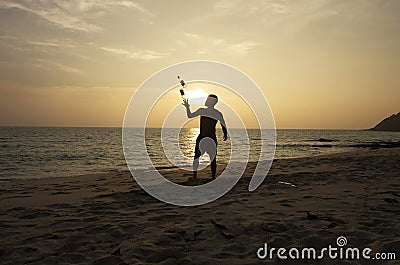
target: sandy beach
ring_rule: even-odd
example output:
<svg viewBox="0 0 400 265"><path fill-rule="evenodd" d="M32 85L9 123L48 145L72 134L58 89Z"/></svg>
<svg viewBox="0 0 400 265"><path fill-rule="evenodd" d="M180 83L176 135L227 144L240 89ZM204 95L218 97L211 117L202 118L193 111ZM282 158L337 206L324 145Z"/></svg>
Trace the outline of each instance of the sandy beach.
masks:
<svg viewBox="0 0 400 265"><path fill-rule="evenodd" d="M18 180L0 183L1 190L0 201L0 264L242 264L291 263L287 260L259 260L255 252L266 243L274 247L325 247L336 244L337 237L346 236L348 246L364 248L369 246L374 252L395 252L400 260L400 148L371 149L306 158L275 160L266 181L255 192L247 192L248 185L254 164L249 164L246 172L236 187L220 199L206 205L195 207L176 207L156 200L146 193L133 181L129 172L98 174L73 177L32 180ZM326 258L321 261L292 261L291 264L365 264L366 260L331 260ZM165 176L173 178L179 173L174 170L164 170ZM372 264L398 264L394 261L380 262L374 260ZM207 177L208 171L200 174L200 178Z"/></svg>

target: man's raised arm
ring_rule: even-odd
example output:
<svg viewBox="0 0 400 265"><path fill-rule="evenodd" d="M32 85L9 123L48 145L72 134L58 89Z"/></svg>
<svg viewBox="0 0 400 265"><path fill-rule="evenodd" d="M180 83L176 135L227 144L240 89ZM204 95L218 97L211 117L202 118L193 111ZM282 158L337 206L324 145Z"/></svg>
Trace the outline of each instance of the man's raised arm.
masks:
<svg viewBox="0 0 400 265"><path fill-rule="evenodd" d="M184 105L186 109L188 119L189 118L193 118L197 116L201 115L202 108L201 110L201 108L192 113L190 109L190 106L188 102L188 99L184 99L182 105Z"/></svg>

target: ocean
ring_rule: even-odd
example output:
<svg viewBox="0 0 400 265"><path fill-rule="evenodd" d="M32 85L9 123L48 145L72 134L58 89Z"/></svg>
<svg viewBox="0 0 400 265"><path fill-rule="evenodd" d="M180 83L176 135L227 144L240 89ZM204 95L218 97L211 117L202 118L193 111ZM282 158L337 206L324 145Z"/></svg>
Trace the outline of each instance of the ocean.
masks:
<svg viewBox="0 0 400 265"><path fill-rule="evenodd" d="M81 175L91 173L111 172L128 170L123 153L122 142L122 128L111 128L35 127L0 127L0 181L29 178L42 178ZM394 132L361 131L353 130L296 130L278 129L275 155L273 159L283 159L313 156L346 151L372 146L377 143L400 142L400 133ZM153 163L158 167L168 167L172 165L163 153L160 143L160 129L146 129L146 144ZM180 130L179 137L179 146L182 153L190 158L193 154L193 150L198 129L187 129ZM222 141L222 132L217 130L218 142L218 151L217 162L226 163L230 160L230 141ZM256 130L247 130L250 140L251 151L248 160L258 162L260 142L260 132ZM165 129L172 134L178 129ZM207 157L203 157L201 163L206 163ZM248 157L240 157L239 160L244 160ZM243 138L246 131L242 130Z"/></svg>

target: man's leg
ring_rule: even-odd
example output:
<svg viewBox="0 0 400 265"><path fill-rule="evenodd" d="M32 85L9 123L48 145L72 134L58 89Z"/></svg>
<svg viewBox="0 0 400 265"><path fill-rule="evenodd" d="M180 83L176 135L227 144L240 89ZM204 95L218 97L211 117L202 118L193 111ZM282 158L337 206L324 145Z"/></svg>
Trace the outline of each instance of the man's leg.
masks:
<svg viewBox="0 0 400 265"><path fill-rule="evenodd" d="M216 162L216 158L215 156L211 163L211 167L212 179L215 179L216 175L216 170L217 166Z"/></svg>
<svg viewBox="0 0 400 265"><path fill-rule="evenodd" d="M195 152L193 164L193 178L196 178L197 176L197 172L199 165L199 159L201 155L201 152L199 148L199 142L201 142L197 139L196 141Z"/></svg>
<svg viewBox="0 0 400 265"><path fill-rule="evenodd" d="M197 171L199 164L199 158L195 158L193 162L193 178L196 178L197 176Z"/></svg>
<svg viewBox="0 0 400 265"><path fill-rule="evenodd" d="M212 154L210 155L214 156L212 161L211 162L211 167L212 179L215 179L216 177L216 171L217 165L216 161L217 153L217 141L218 140L214 139L213 140L215 144L215 148L216 149L212 150Z"/></svg>

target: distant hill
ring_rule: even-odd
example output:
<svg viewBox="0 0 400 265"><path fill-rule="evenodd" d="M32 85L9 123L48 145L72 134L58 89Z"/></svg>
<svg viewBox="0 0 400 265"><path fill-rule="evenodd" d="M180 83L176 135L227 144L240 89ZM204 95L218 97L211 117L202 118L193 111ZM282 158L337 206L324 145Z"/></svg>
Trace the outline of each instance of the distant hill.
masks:
<svg viewBox="0 0 400 265"><path fill-rule="evenodd" d="M391 115L391 116L386 118L379 123L374 127L369 130L380 131L399 131L400 133L400 111L399 113Z"/></svg>

